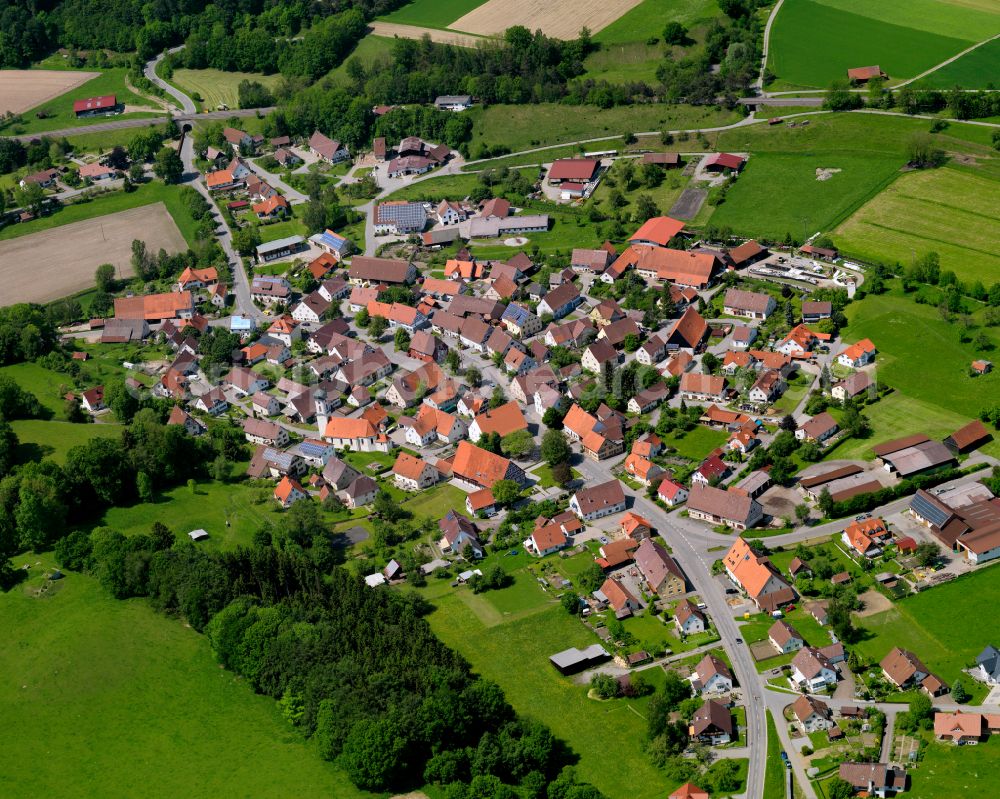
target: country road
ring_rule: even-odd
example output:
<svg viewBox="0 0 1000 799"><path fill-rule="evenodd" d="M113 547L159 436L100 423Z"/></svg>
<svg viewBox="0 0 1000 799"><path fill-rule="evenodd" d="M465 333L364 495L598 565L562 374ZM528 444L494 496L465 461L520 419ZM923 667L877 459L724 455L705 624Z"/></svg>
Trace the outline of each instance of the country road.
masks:
<svg viewBox="0 0 1000 799"><path fill-rule="evenodd" d="M145 64L144 71L145 77L179 102L183 114L192 115L197 113L197 109L192 99L159 77L156 73L156 68L169 53L177 52L182 49L183 45L160 54Z"/></svg>

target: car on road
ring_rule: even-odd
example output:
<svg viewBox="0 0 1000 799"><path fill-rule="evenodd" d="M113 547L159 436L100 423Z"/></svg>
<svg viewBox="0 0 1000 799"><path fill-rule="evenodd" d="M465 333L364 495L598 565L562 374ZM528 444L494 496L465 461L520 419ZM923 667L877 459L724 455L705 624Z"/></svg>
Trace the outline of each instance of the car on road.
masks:
<svg viewBox="0 0 1000 799"><path fill-rule="evenodd" d="M736 638L735 641L738 644L743 644L743 639L741 638Z"/></svg>

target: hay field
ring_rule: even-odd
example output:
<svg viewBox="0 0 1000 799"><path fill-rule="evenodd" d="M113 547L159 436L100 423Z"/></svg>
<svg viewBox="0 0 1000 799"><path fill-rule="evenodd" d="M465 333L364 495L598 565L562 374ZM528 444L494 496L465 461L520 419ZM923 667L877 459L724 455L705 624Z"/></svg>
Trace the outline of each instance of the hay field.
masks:
<svg viewBox="0 0 1000 799"><path fill-rule="evenodd" d="M162 201L121 212L57 227L49 230L0 242L0 281L4 286L2 305L23 302L46 302L92 287L96 266L105 263L114 263L121 277L132 276L131 245L134 238L142 239L153 253L163 248L170 252L184 251L188 246Z"/></svg>
<svg viewBox="0 0 1000 799"><path fill-rule="evenodd" d="M38 106L100 75L100 72L58 70L1 70L0 75L0 113L9 112L18 114Z"/></svg>
<svg viewBox="0 0 1000 799"><path fill-rule="evenodd" d="M587 27L593 34L598 32L638 5L641 0L555 0L549 3L542 0L488 0L484 4L466 14L451 24L449 28L482 35L491 35L501 33L513 25L522 25L532 31L540 29L547 35L565 40L576 39L582 27Z"/></svg>
<svg viewBox="0 0 1000 799"><path fill-rule="evenodd" d="M996 253L996 242L1000 240L1000 181L945 166L941 169L907 173L851 216L832 234L840 248L846 254L873 261L909 263L914 257L933 250L940 255L941 268L953 270L961 280L980 280L988 286L1000 278L1000 257Z"/></svg>
<svg viewBox="0 0 1000 799"><path fill-rule="evenodd" d="M238 95L238 86L243 80L259 82L269 89L275 89L283 77L279 74L267 75L261 73L229 72L213 69L174 69L172 83L187 93L196 93L201 96L203 105L206 110L215 110L219 104L225 104L231 109L239 108Z"/></svg>

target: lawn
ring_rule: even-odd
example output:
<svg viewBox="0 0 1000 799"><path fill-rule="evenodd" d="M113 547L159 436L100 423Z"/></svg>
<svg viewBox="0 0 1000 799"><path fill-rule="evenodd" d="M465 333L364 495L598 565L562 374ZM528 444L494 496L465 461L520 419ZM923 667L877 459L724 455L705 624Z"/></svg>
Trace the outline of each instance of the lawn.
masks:
<svg viewBox="0 0 1000 799"><path fill-rule="evenodd" d="M994 245L1000 238L1000 180L948 167L942 169L913 172L900 176L895 183L858 210L834 232L840 250L848 255L871 261L909 263L917 255L933 251L939 253L942 269L951 269L962 280L982 280L987 286L1000 279L1000 257Z"/></svg>
<svg viewBox="0 0 1000 799"><path fill-rule="evenodd" d="M996 370L988 375L972 378L968 376L969 363L983 353L977 353L972 343L959 343L957 327L942 320L936 308L919 304L895 292L867 297L860 302L853 303L845 310L850 324L841 332L845 341L857 341L868 336L875 343L879 353L877 357L878 379L909 397L970 418L976 417L990 396L996 397L1000 391L1000 374ZM1000 334L996 329L982 328L995 344L1000 344ZM924 425L924 419L913 420L919 425Z"/></svg>
<svg viewBox="0 0 1000 799"><path fill-rule="evenodd" d="M303 222L296 218L292 218L286 220L258 226L262 243L265 243L296 235L306 236L308 232Z"/></svg>
<svg viewBox="0 0 1000 799"><path fill-rule="evenodd" d="M267 88L273 89L279 84L282 78L280 74L267 75L259 73L229 72L213 69L179 69L174 70L171 82L186 93L199 95L202 100L201 105L207 110L216 110L219 105L225 105L232 109L239 108L238 91L238 84L244 80L259 82Z"/></svg>
<svg viewBox="0 0 1000 799"><path fill-rule="evenodd" d="M713 429L702 425L698 425L690 431L674 431L663 438L664 445L675 450L677 455L695 461L700 462L714 449L723 445L729 436L725 431Z"/></svg>
<svg viewBox="0 0 1000 799"><path fill-rule="evenodd" d="M995 84L997 75L1000 74L1000 40L994 40L987 43L916 82L918 86L927 88L948 89L955 87L986 89L988 85Z"/></svg>
<svg viewBox="0 0 1000 799"><path fill-rule="evenodd" d="M103 194L92 200L63 206L54 213L29 222L9 226L0 230L0 240L10 239L72 223L86 220L158 202L163 202L189 246L195 246L197 225L184 205L180 194L181 186L169 186L155 180L140 186L132 192L119 191Z"/></svg>
<svg viewBox="0 0 1000 799"><path fill-rule="evenodd" d="M470 150L475 156L481 145L503 145L516 152L538 146L620 135L626 132L636 133L672 129L690 129L723 125L737 121L740 117L736 112L722 111L706 106L667 105L661 104L623 106L603 110L592 106L573 106L551 103L528 105L492 105L487 108L475 107L464 113L472 116L474 127Z"/></svg>
<svg viewBox="0 0 1000 799"><path fill-rule="evenodd" d="M369 35L360 40L347 58L339 65L330 71L326 76L338 84L345 85L350 83L347 71L347 65L352 59L356 59L368 69L375 62L388 59L394 42L392 38ZM401 11L412 6L405 6Z"/></svg>
<svg viewBox="0 0 1000 799"><path fill-rule="evenodd" d="M872 449L874 445L916 433L923 433L935 439L942 439L971 420L942 406L909 397L897 391L890 394L864 409L864 414L870 421L873 432L870 437L863 439L848 439L829 452L832 459L873 459Z"/></svg>
<svg viewBox="0 0 1000 799"><path fill-rule="evenodd" d="M364 796L317 755L282 718L274 702L251 691L243 682L218 666L206 639L179 621L155 614L142 600L115 601L90 577L69 573L47 597L34 597L50 557L16 557L16 566L31 562L34 578L0 596L0 617L4 618L5 645L0 652L0 707L10 729L18 731L5 741L0 793L12 799L50 794L62 797L135 796L138 785L146 797L243 796L268 797L326 795L354 799Z"/></svg>
<svg viewBox="0 0 1000 799"><path fill-rule="evenodd" d="M93 438L118 438L123 428L117 424L79 424L54 420L14 420L11 425L19 440L18 461L23 462L45 458L49 458L60 464L64 464L67 452L72 447L86 443Z"/></svg>
<svg viewBox="0 0 1000 799"><path fill-rule="evenodd" d="M809 390L812 380L812 375L807 376L801 375L788 384L786 391L781 396L772 406L772 413L776 415L790 414Z"/></svg>
<svg viewBox="0 0 1000 799"><path fill-rule="evenodd" d="M1000 30L1000 15L935 0L897 0L876 4L847 0L786 0L772 26L769 67L783 84L823 88L836 80L845 80L848 68L877 64L894 80L912 77L966 48L970 43Z"/></svg>
<svg viewBox="0 0 1000 799"><path fill-rule="evenodd" d="M441 2L434 0L413 0L396 10L377 18L395 23L442 29L448 28L453 23L469 12L483 4L484 0L445 0Z"/></svg>
<svg viewBox="0 0 1000 799"><path fill-rule="evenodd" d="M915 799L950 799L961 796L988 796L996 793L997 777L1000 772L1000 736L993 735L989 740L974 747L960 747L931 740L923 752L923 759L912 775L912 784L907 794Z"/></svg>
<svg viewBox="0 0 1000 799"><path fill-rule="evenodd" d="M767 757L763 795L763 799L783 799L786 795L787 769L780 758L781 746L772 712L767 711Z"/></svg>
<svg viewBox="0 0 1000 799"><path fill-rule="evenodd" d="M547 657L570 646L584 647L596 642L593 635L534 585L526 571L517 571L514 587L477 596L464 588L445 592L433 601L436 609L428 618L438 637L464 654L477 672L498 683L516 709L545 723L581 757L576 769L580 778L594 784L611 799L657 799L677 787L652 766L642 747L646 722L633 701L596 702L587 698L587 688L559 675L549 662ZM502 618L503 593L518 591L522 581L535 590L534 608L524 608L524 595L518 594L508 602L529 613L509 621ZM494 612L485 614L474 606L480 602L488 602ZM618 742L610 750L608 741Z"/></svg>
<svg viewBox="0 0 1000 799"><path fill-rule="evenodd" d="M152 502L135 504L129 507L113 507L106 511L99 524L117 529L127 535L148 533L153 523L159 521L167 525L175 534L178 541L187 541L188 531L201 528L209 533L209 539L198 546L223 549L232 549L239 545L248 546L252 543L253 534L265 524L280 525L281 512L271 497L271 488L254 488L244 483L221 483L212 481L197 484L194 494L186 485L173 488L157 496ZM267 500L257 505L258 497L263 497Z"/></svg>
<svg viewBox="0 0 1000 799"><path fill-rule="evenodd" d="M67 375L52 371L32 362L24 362L0 368L0 373L13 378L21 387L34 395L44 407L54 412L57 416L62 414L64 407L63 395L73 388L73 380Z"/></svg>
<svg viewBox="0 0 1000 799"><path fill-rule="evenodd" d="M880 661L894 645L911 650L949 685L961 675L962 669L972 663L986 645L994 641L995 626L983 622L983 598L1000 596L1000 569L988 567L896 602L894 608L875 615L856 620L857 625L867 632L855 647L870 659ZM966 678L967 687L971 687L970 680Z"/></svg>
<svg viewBox="0 0 1000 799"><path fill-rule="evenodd" d="M729 189L724 202L717 207L711 218L714 225L729 228L741 235L779 240L790 233L801 241L818 231L828 231L884 188L898 175L905 158L844 152L814 152L806 154L759 153L750 158L743 172ZM840 169L825 181L817 179L817 169Z"/></svg>
<svg viewBox="0 0 1000 799"><path fill-rule="evenodd" d="M6 125L3 129L10 133L33 133L94 124L107 121L105 117L96 117L77 119L73 111L73 104L75 100L107 95L115 95L119 103L127 105L152 109L152 113L128 113L128 118L164 116L164 112L151 100L128 90L125 83L127 69L119 67L101 70L100 75L61 95L23 113L24 124ZM37 117L40 112L44 115L44 120ZM109 119L124 118L120 115Z"/></svg>

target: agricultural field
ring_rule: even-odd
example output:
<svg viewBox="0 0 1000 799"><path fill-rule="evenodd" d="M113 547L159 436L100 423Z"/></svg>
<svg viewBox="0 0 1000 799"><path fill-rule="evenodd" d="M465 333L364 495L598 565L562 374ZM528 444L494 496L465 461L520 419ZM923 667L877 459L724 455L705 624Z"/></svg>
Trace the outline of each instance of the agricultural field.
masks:
<svg viewBox="0 0 1000 799"><path fill-rule="evenodd" d="M995 39L920 79L915 85L924 88L949 89L957 86L974 89L985 89L996 83L997 76L1000 75L1000 39Z"/></svg>
<svg viewBox="0 0 1000 799"><path fill-rule="evenodd" d="M435 0L414 0L391 12L379 17L380 20L403 24L435 28L465 30L452 24L467 13L482 5L483 0L444 0L444 2L435 2Z"/></svg>
<svg viewBox="0 0 1000 799"><path fill-rule="evenodd" d="M540 30L552 37L567 40L577 37L581 29L585 27L593 33L597 33L637 5L640 0L558 0L548 3L537 0L488 0L454 21L448 26L452 29L487 36L501 33L513 25L522 25L531 31Z"/></svg>
<svg viewBox="0 0 1000 799"><path fill-rule="evenodd" d="M867 297L848 306L846 312L850 324L841 333L846 341L857 341L868 336L878 347L878 379L908 397L967 418L975 418L984 404L1000 390L1000 375L995 371L987 375L974 378L968 376L969 363L984 353L977 353L972 343L959 343L956 327L942 320L936 308L918 304L895 290L887 294ZM999 346L1000 335L995 328L980 328ZM878 415L877 405L868 410ZM944 426L945 422L935 422L935 428ZM914 424L923 424L923 419L915 419Z"/></svg>
<svg viewBox="0 0 1000 799"><path fill-rule="evenodd" d="M125 113L132 117L143 116L163 116L162 108L156 101L133 92L126 85L127 69L117 66L98 72L70 70L31 70L14 72L21 77L12 80L7 78L8 71L0 71L0 97L6 99L9 92L16 98L20 95L37 102L22 110L23 124L8 125L4 133L28 133L55 130L106 121L105 117L76 118L71 106L75 100L113 94L125 107ZM32 77L36 73L45 76L39 81ZM83 80L78 80L76 76L83 76ZM66 87L57 93L58 87ZM40 112L45 118L37 117ZM20 89L22 83L26 88Z"/></svg>
<svg viewBox="0 0 1000 799"><path fill-rule="evenodd" d="M854 213L833 234L840 249L848 255L875 261L909 263L915 255L933 251L939 254L942 269L951 269L961 280L980 280L987 286L1000 279L1000 259L995 246L1000 237L1000 181L970 171L946 167L942 169L912 172L901 176L896 182Z"/></svg>
<svg viewBox="0 0 1000 799"><path fill-rule="evenodd" d="M1000 589L1000 569L987 567L968 575L896 602L890 610L856 620L857 624L867 632L854 647L871 660L880 661L894 645L911 650L946 682L951 684L992 639L993 628L982 623L982 597L995 596ZM971 687L971 680L966 678L967 687Z"/></svg>
<svg viewBox="0 0 1000 799"><path fill-rule="evenodd" d="M636 133L667 130L704 128L730 124L740 119L737 113L706 107L656 105L638 105L601 109L590 106L571 106L556 104L494 105L487 108L475 107L464 113L471 115L474 123L470 152L475 156L481 145L505 145L514 153L535 147L605 137L617 137L626 132ZM584 149L606 149L604 142L596 142Z"/></svg>
<svg viewBox="0 0 1000 799"><path fill-rule="evenodd" d="M98 72L58 70L0 70L0 114L7 113L19 114L42 105L99 76Z"/></svg>
<svg viewBox="0 0 1000 799"><path fill-rule="evenodd" d="M777 75L778 83L769 88L793 86L824 88L836 80L846 80L846 69L877 64L889 75L890 82L913 77L960 52L972 44L1000 31L1000 15L995 5L984 0L968 3L961 0L892 0L875 4L856 0L786 0L775 19L771 35L769 68Z"/></svg>
<svg viewBox="0 0 1000 799"><path fill-rule="evenodd" d="M728 190L724 202L717 207L710 219L718 227L727 227L741 235L780 240L790 233L801 241L816 232L830 229L896 178L905 159L846 152L816 152L807 154L760 153L750 158L744 170Z"/></svg>
<svg viewBox="0 0 1000 799"><path fill-rule="evenodd" d="M4 302L45 302L88 288L93 284L95 268L100 264L112 263L120 277L132 276L131 247L133 239L141 237L153 253L163 248L170 252L185 251L187 244L162 201L94 219L82 221L0 242L0 271L5 285ZM33 265L29 271L23 268L26 262Z"/></svg>
<svg viewBox="0 0 1000 799"><path fill-rule="evenodd" d="M639 82L653 83L656 79L656 70L663 57L664 51L662 44L649 44L645 41L608 44L587 56L584 62L586 72L580 77L584 79L603 80L614 83Z"/></svg>
<svg viewBox="0 0 1000 799"><path fill-rule="evenodd" d="M0 596L6 643L0 652L0 703L5 721L18 732L5 741L0 793L12 799L49 793L63 797L132 796L139 784L147 797L325 795L356 799L363 796L286 723L272 700L254 694L246 684L218 666L206 639L180 621L155 614L143 600L115 600L91 577L70 573L39 597L45 571L55 566L50 556L18 556L15 565L31 564L30 579Z"/></svg>
<svg viewBox="0 0 1000 799"><path fill-rule="evenodd" d="M268 88L275 88L281 80L281 74L267 75L259 73L227 72L214 69L175 69L171 80L173 84L188 94L196 94L202 98L201 105L207 110L214 110L220 105L225 105L232 109L239 108L238 93L238 85L245 80L258 82Z"/></svg>

